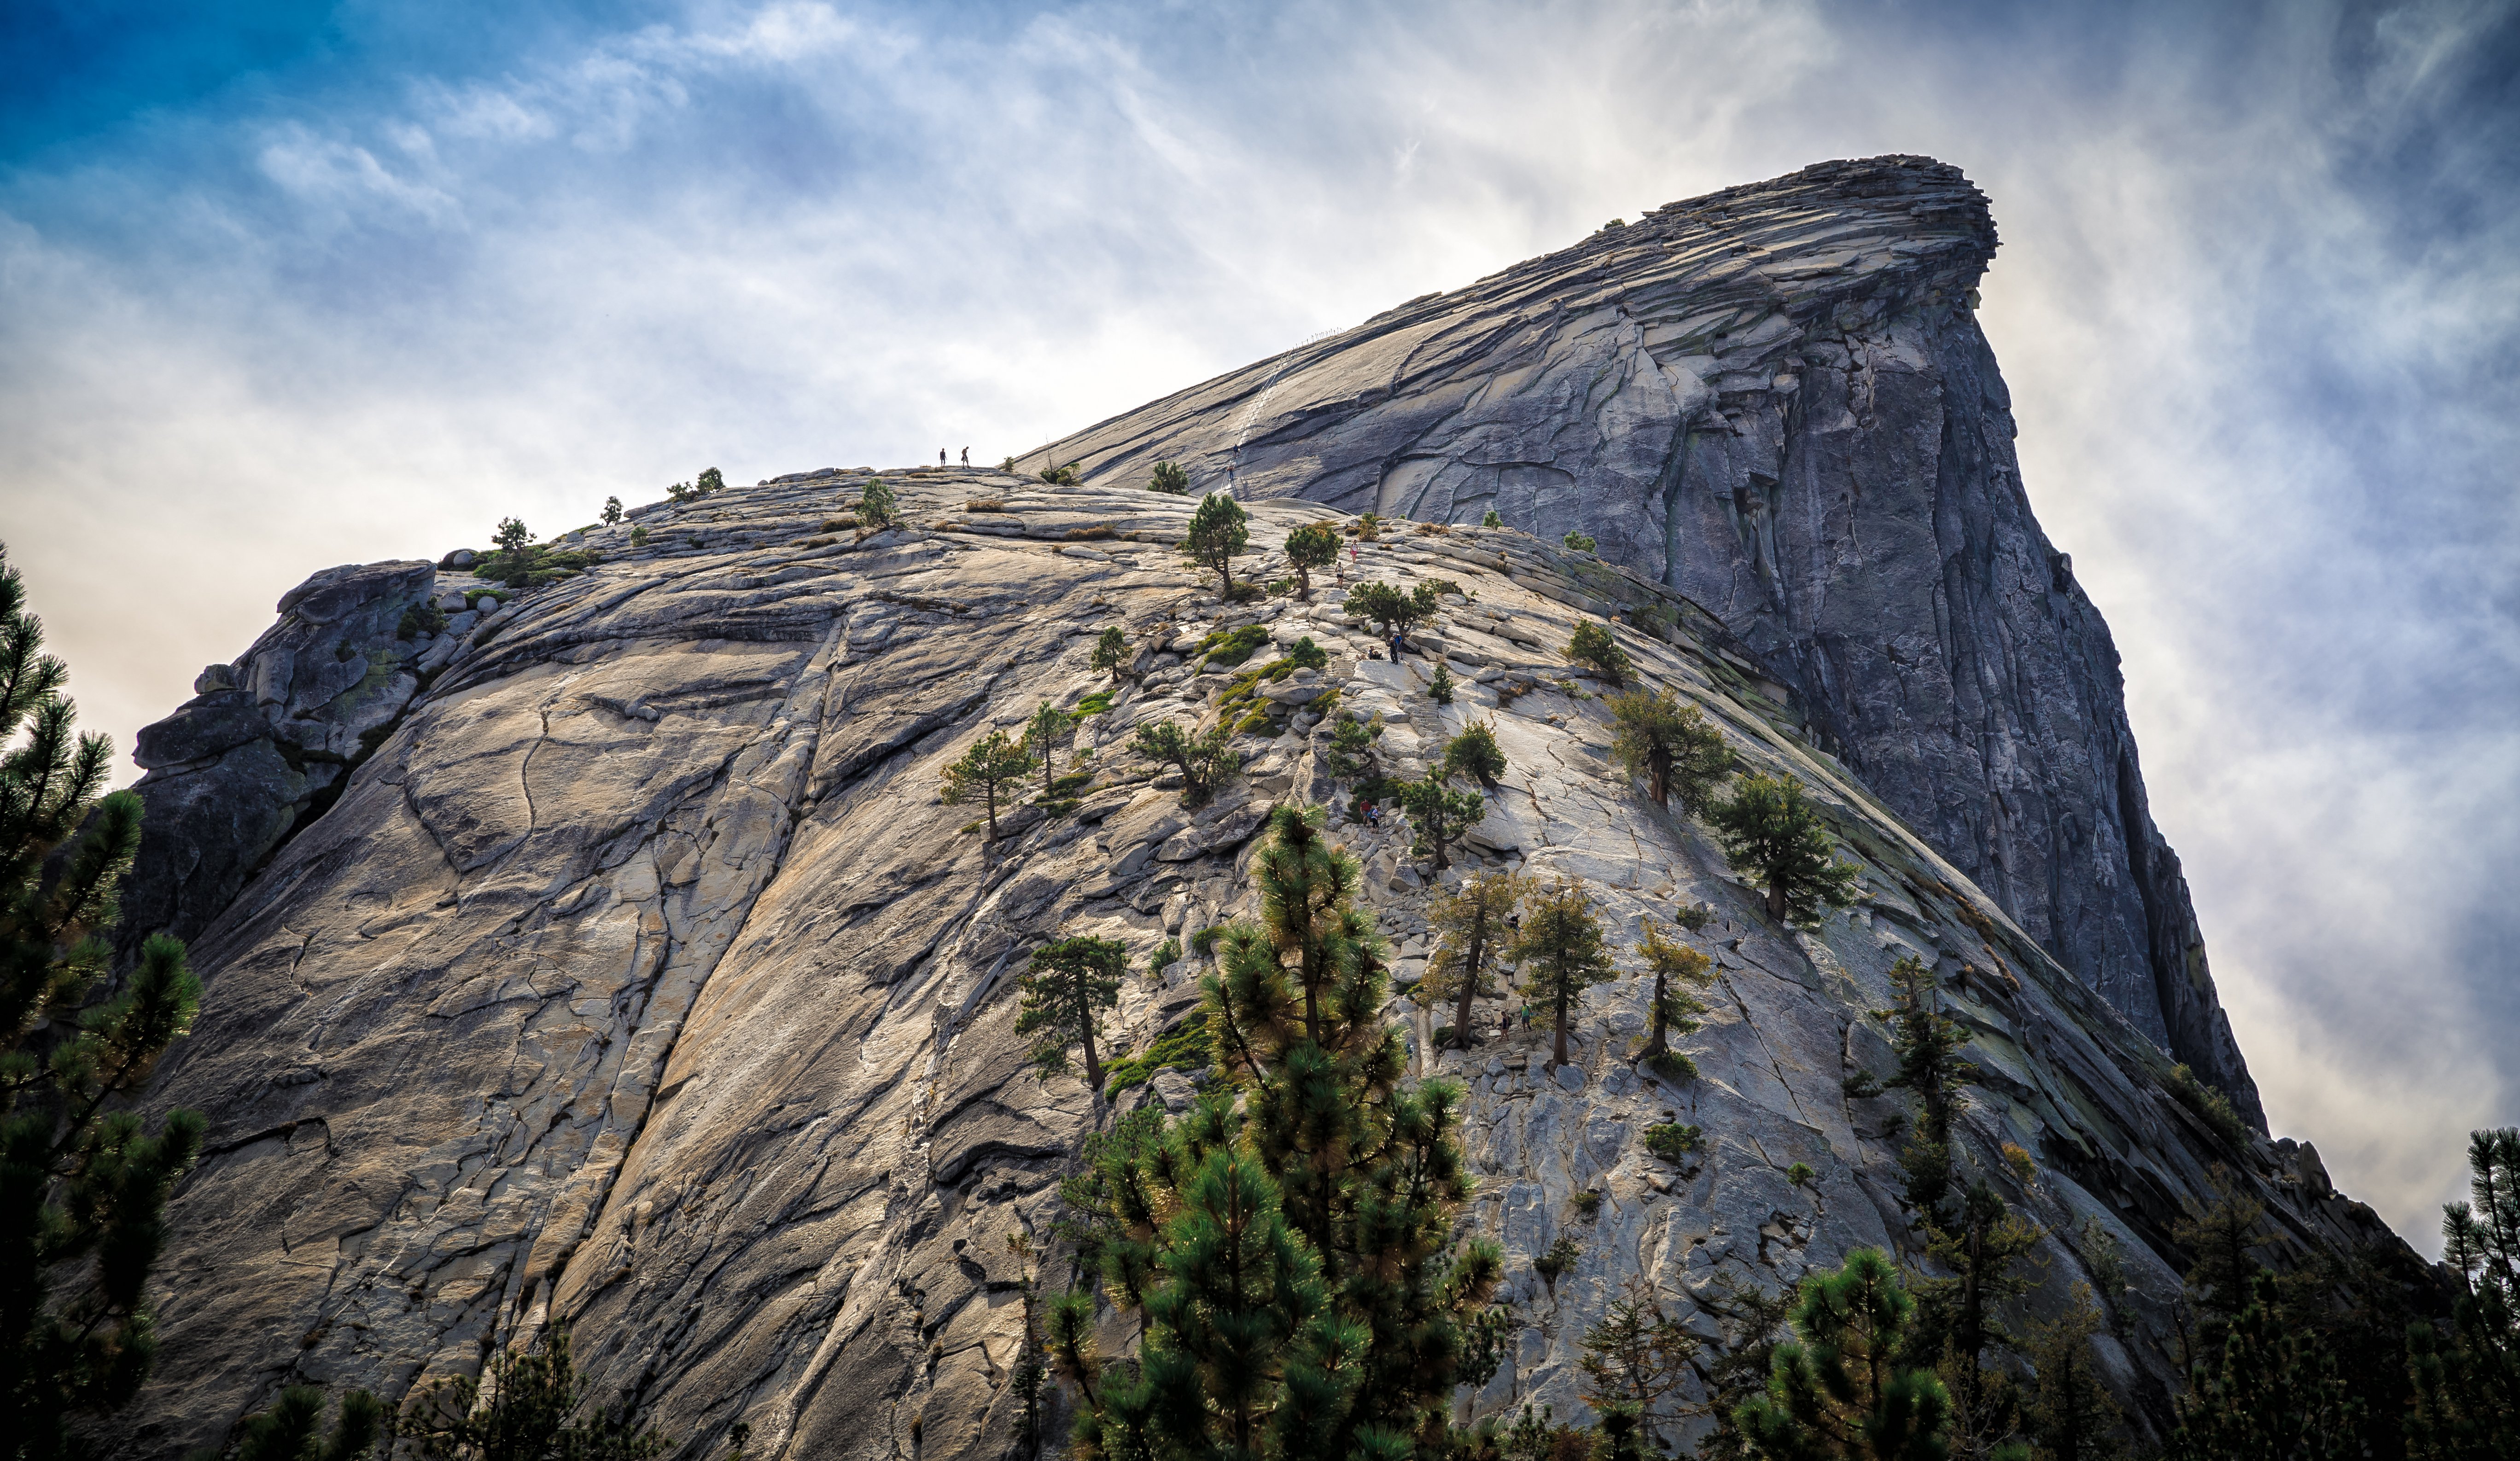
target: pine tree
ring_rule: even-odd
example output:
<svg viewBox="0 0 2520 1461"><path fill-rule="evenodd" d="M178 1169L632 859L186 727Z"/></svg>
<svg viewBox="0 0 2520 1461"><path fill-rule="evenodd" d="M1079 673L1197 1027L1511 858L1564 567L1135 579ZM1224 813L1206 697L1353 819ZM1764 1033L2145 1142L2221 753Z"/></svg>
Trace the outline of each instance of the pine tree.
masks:
<svg viewBox="0 0 2520 1461"><path fill-rule="evenodd" d="M1480 525L1485 528L1501 528L1505 526L1504 520L1499 512L1492 508L1483 513Z"/></svg>
<svg viewBox="0 0 2520 1461"><path fill-rule="evenodd" d="M1407 630L1418 624L1433 621L1440 609L1440 592L1433 583L1422 583L1407 593L1391 585L1373 580L1350 590L1344 605L1348 612L1375 623L1382 638L1398 638L1405 647Z"/></svg>
<svg viewBox="0 0 2520 1461"><path fill-rule="evenodd" d="M1117 994L1128 965L1127 947L1117 941L1090 936L1062 938L1035 952L1017 983L1022 994L1016 1033L1047 1032L1032 1053L1035 1066L1046 1076L1064 1072L1068 1046L1081 1047L1088 1087L1099 1100L1102 1093L1102 1074L1096 1043L1101 1011L1116 1006Z"/></svg>
<svg viewBox="0 0 2520 1461"><path fill-rule="evenodd" d="M1244 549L1248 541L1247 516L1238 503L1229 495L1213 492L1203 498L1194 512L1182 549L1194 563L1219 573L1221 598L1230 602L1236 598L1230 558Z"/></svg>
<svg viewBox="0 0 2520 1461"><path fill-rule="evenodd" d="M647 1461L672 1452L673 1441L623 1413L587 1404L587 1390L575 1372L568 1329L560 1326L533 1349L503 1350L490 1356L485 1377L461 1377L435 1383L395 1424L399 1436L417 1440L419 1454L443 1461Z"/></svg>
<svg viewBox="0 0 2520 1461"><path fill-rule="evenodd" d="M1781 925L1817 926L1822 907L1841 908L1853 903L1859 868L1834 858L1834 845L1799 781L1783 776L1750 775L1741 778L1732 795L1712 807L1709 818L1733 864L1765 888L1769 916Z"/></svg>
<svg viewBox="0 0 2520 1461"><path fill-rule="evenodd" d="M869 479L862 488L858 506L858 515L863 526L870 530L878 530L895 525L899 519L895 495L886 483L878 477Z"/></svg>
<svg viewBox="0 0 2520 1461"><path fill-rule="evenodd" d="M700 471L696 481L696 494L701 496L711 495L723 489L725 485L720 468L713 466Z"/></svg>
<svg viewBox="0 0 2520 1461"><path fill-rule="evenodd" d="M2088 1286L2077 1282L2070 1291L2066 1312L2054 1321L2034 1328L2025 1350L2035 1370L2035 1388L2027 1418L2035 1461L2117 1461L2126 1451L2119 1436L2125 1417L2095 1372L2093 1342L2104 1318Z"/></svg>
<svg viewBox="0 0 2520 1461"><path fill-rule="evenodd" d="M1428 686L1429 698L1439 705L1451 705L1455 698L1455 685L1446 663L1439 659L1435 665Z"/></svg>
<svg viewBox="0 0 2520 1461"><path fill-rule="evenodd" d="M2283 1323L2274 1275L2261 1268L2248 1282L2246 1303L2229 1323L2220 1352L2193 1368L2191 1393L2174 1402L2179 1424L2164 1454L2165 1461L2339 1461L2362 1456L2360 1412L2338 1372L2335 1357L2313 1331Z"/></svg>
<svg viewBox="0 0 2520 1461"><path fill-rule="evenodd" d="M1118 676L1131 661L1125 635L1116 625L1104 628L1098 637L1091 660L1093 669Z"/></svg>
<svg viewBox="0 0 2520 1461"><path fill-rule="evenodd" d="M1032 768L1031 758L1001 731L991 730L946 770L941 781L940 798L946 805L962 805L977 795L987 809L988 839L994 843L998 835L996 817L1001 787L1028 774Z"/></svg>
<svg viewBox="0 0 2520 1461"><path fill-rule="evenodd" d="M1608 1414L1623 1408L1632 1422L1646 1433L1681 1416L1674 1402L1694 1377L1693 1360L1700 1343L1682 1323L1666 1314L1650 1284L1632 1278L1604 1314L1583 1336L1578 1365L1586 1381L1581 1393L1588 1403L1604 1412L1603 1432L1610 1432Z"/></svg>
<svg viewBox="0 0 2520 1461"><path fill-rule="evenodd" d="M601 519L607 525L618 524L623 515L623 507L620 498L616 495L607 497L602 510Z"/></svg>
<svg viewBox="0 0 2520 1461"><path fill-rule="evenodd" d="M1654 977L1649 1039L1637 1057L1641 1063L1651 1065L1662 1060L1670 1051L1670 1034L1693 1034L1698 1027L1695 1016L1705 1013L1708 1007L1695 994L1713 984L1712 960L1704 952L1666 936L1650 916L1643 921L1643 939L1634 947ZM1695 931L1704 927L1710 915L1704 908L1689 908L1681 915L1684 925Z"/></svg>
<svg viewBox="0 0 2520 1461"><path fill-rule="evenodd" d="M2256 1255L2266 1242L2260 1235L2265 1208L2235 1183L2227 1169L2218 1164L2207 1174L2214 1201L2200 1208L2192 1208L2172 1227L2172 1240L2194 1256L2186 1276L2188 1297L2200 1318L2198 1341L2185 1361L2193 1366L2221 1350L2227 1330L2248 1302L2257 1276L2265 1267Z"/></svg>
<svg viewBox="0 0 2520 1461"><path fill-rule="evenodd" d="M2408 1371L2414 1395L2405 1428L2410 1455L2425 1461L2475 1461L2520 1455L2520 1129L2473 1131L2469 1151L2472 1201L2448 1204L2444 1210L2445 1262L2460 1287L2447 1335L2421 1320L2407 1327Z"/></svg>
<svg viewBox="0 0 2520 1461"><path fill-rule="evenodd" d="M1189 474L1177 463L1159 462L1153 465L1148 483L1148 490L1164 495L1187 496L1190 489Z"/></svg>
<svg viewBox="0 0 2520 1461"><path fill-rule="evenodd" d="M1202 733L1185 732L1176 722L1138 725L1129 745L1132 752L1142 758L1173 766L1184 778L1182 801L1185 806L1198 806L1207 801L1217 787L1240 769L1241 755L1230 748L1231 730L1222 725Z"/></svg>
<svg viewBox="0 0 2520 1461"><path fill-rule="evenodd" d="M118 924L118 888L138 848L143 805L129 790L103 796L112 753L106 736L78 733L64 664L42 652L42 624L25 606L22 581L0 548L0 1455L33 1461L79 1453L69 1429L76 1418L106 1415L125 1405L150 1374L157 1345L145 1288L164 1239L163 1209L174 1182L198 1156L204 1123L192 1111L171 1111L153 1137L142 1116L117 1101L143 1085L163 1051L188 1030L201 995L180 941L155 934L143 943L138 963L105 998L111 952L105 936Z"/></svg>
<svg viewBox="0 0 2520 1461"><path fill-rule="evenodd" d="M1132 1170L1150 1191L1127 1240L1103 1245L1106 1275L1133 1243L1146 1255L1135 1296L1112 1284L1114 1297L1141 1309L1144 1327L1136 1376L1105 1368L1092 1345L1092 1297L1073 1289L1052 1308L1049 1346L1058 1370L1079 1393L1076 1456L1237 1456L1271 1461L1326 1456L1407 1457L1414 1441L1441 1435L1444 1401L1460 1370L1463 1325L1486 1304L1502 1265L1493 1244L1453 1245L1452 1220L1470 1190L1457 1139L1460 1089L1441 1081L1400 1089L1405 1058L1397 1034L1382 1023L1383 952L1370 917L1352 904L1362 877L1357 862L1323 836L1319 814L1280 808L1252 865L1262 896L1259 920L1231 926L1220 941L1222 972L1204 982L1211 1040L1221 1074L1244 1095L1215 1094L1166 1128L1160 1151Z"/></svg>
<svg viewBox="0 0 2520 1461"><path fill-rule="evenodd" d="M320 1387L287 1387L274 1406L244 1419L231 1445L225 1451L211 1450L202 1458L228 1456L235 1461L358 1461L389 1436L382 1404L366 1390L354 1390L343 1397L332 1432L326 1435L322 1426L326 1397Z"/></svg>
<svg viewBox="0 0 2520 1461"><path fill-rule="evenodd" d="M1288 561L1297 574L1299 596L1309 600L1312 591L1310 572L1335 563L1341 547L1338 533L1327 523L1317 522L1302 525L1288 533L1284 541L1284 550Z"/></svg>
<svg viewBox="0 0 2520 1461"><path fill-rule="evenodd" d="M1478 873L1465 879L1457 893L1438 899L1430 911L1430 925L1438 937L1424 975L1427 998L1455 997L1454 1043L1464 1050L1471 1044L1472 1001L1512 936L1508 921L1531 885L1518 874L1499 871Z"/></svg>
<svg viewBox="0 0 2520 1461"><path fill-rule="evenodd" d="M1423 779L1397 783L1391 793L1407 814L1418 834L1412 846L1413 856L1431 857L1438 872L1451 866L1450 848L1485 816L1485 799L1477 792L1454 792L1448 788L1438 774L1431 774Z"/></svg>
<svg viewBox="0 0 2520 1461"><path fill-rule="evenodd" d="M1068 736L1074 724L1074 718L1047 699L1042 699L1026 723L1024 740L1040 758L1043 782L1043 800L1048 801L1053 793L1055 778L1055 756L1058 743Z"/></svg>
<svg viewBox="0 0 2520 1461"><path fill-rule="evenodd" d="M1908 1090L1916 1104L1916 1119L1911 1139L1901 1153L1908 1200L1924 1215L1937 1214L1948 1193L1951 1174L1950 1132L1975 1070L1958 1057L1968 1038L1957 1020L1941 1012L1933 973L1912 954L1896 960L1890 973L1899 997L1893 1045L1900 1067L1886 1086Z"/></svg>
<svg viewBox="0 0 2520 1461"><path fill-rule="evenodd" d="M1733 753L1696 705L1683 705L1671 689L1650 692L1641 688L1614 698L1609 704L1615 720L1612 757L1629 775L1646 780L1650 798L1666 809L1676 795L1685 813L1697 817L1707 812L1714 787L1732 770Z"/></svg>
<svg viewBox="0 0 2520 1461"><path fill-rule="evenodd" d="M1468 775L1486 788L1495 789L1509 766L1495 736L1493 724L1483 719L1467 727L1446 741L1440 764L1440 774L1447 779Z"/></svg>
<svg viewBox="0 0 2520 1461"><path fill-rule="evenodd" d="M1634 672L1633 662L1605 626L1598 622L1586 620L1577 624L1565 651L1567 658L1574 663L1586 666L1613 686L1622 686Z"/></svg>
<svg viewBox="0 0 2520 1461"><path fill-rule="evenodd" d="M1777 1346L1767 1393L1742 1404L1733 1416L1753 1454L1778 1461L1945 1461L1951 1402L1940 1381L1909 1360L1901 1344L1914 1308L1892 1263L1878 1249L1854 1250L1838 1271L1805 1278L1789 1319L1796 1339Z"/></svg>
<svg viewBox="0 0 2520 1461"><path fill-rule="evenodd" d="M2010 1430L2012 1398L2006 1386L1990 1384L1983 1357L1990 1347L2012 1347L2012 1338L1992 1318L1995 1305L2027 1292L2033 1285L2017 1268L2047 1234L2038 1224L2011 1213L2002 1198L1984 1180L1969 1186L1947 1224L1933 1209L1926 1213L1929 1255L1950 1270L1950 1276L1919 1279L1916 1285L1917 1313L1912 1343L1920 1355L1942 1355L1942 1369L1962 1432L1989 1439Z"/></svg>
<svg viewBox="0 0 2520 1461"><path fill-rule="evenodd" d="M521 550L531 542L530 530L518 518L505 517L498 522L493 541L502 553L513 553Z"/></svg>
<svg viewBox="0 0 2520 1461"><path fill-rule="evenodd" d="M1747 1461L1754 1455L1749 1438L1740 1428L1736 1416L1747 1402L1765 1395L1776 1351L1787 1334L1787 1320L1799 1298L1791 1288L1771 1293L1728 1273L1720 1276L1712 1290L1699 1295L1699 1306L1717 1317L1723 1332L1713 1359L1706 1367L1708 1404L1716 1429L1700 1447L1700 1461Z"/></svg>
<svg viewBox="0 0 2520 1461"><path fill-rule="evenodd" d="M1549 891L1532 896L1509 957L1526 967L1526 986L1548 1001L1552 1013L1554 1038L1552 1064L1563 1065L1569 1058L1569 1016L1585 989L1615 977L1599 924L1582 879L1560 876Z"/></svg>

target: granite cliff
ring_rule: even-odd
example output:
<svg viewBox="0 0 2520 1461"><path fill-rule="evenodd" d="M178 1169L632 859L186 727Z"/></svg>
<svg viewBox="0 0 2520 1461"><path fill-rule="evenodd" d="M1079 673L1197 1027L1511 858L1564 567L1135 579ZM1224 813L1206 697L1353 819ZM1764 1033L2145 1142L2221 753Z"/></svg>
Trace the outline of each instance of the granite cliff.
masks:
<svg viewBox="0 0 2520 1461"><path fill-rule="evenodd" d="M1575 1417L1574 1350L1629 1278L1644 1275L1685 1306L1733 1280L1774 1289L1862 1244L1918 1254L1898 1200L1900 1100L1849 1093L1889 1069L1887 968L1912 953L1934 968L1983 1071L1958 1135L1973 1170L2047 1228L2039 1289L2023 1302L2052 1313L2090 1262L2092 1231L2125 1248L2124 1337L2101 1341L2113 1389L2156 1420L2174 1381L2172 1225L2224 1165L2295 1254L2353 1252L2416 1266L2367 1208L2335 1192L2309 1148L2218 1129L2170 1087L2182 1019L2221 1029L2170 854L2143 816L2104 632L2045 550L2007 463L2000 388L1958 293L1992 245L1975 194L1932 164L1890 161L1702 199L1462 292L1493 289L1489 345L1458 344L1453 417L1591 373L1594 394L1559 399L1561 457L1508 473L1467 434L1399 495L1300 442L1377 430L1405 394L1362 383L1374 339L1451 317L1429 300L1308 351L1357 367L1354 387L1328 406L1293 369L1210 386L1220 420L1251 417L1241 456L1177 446L1204 428L1190 396L1171 438L1107 424L1078 486L998 472L884 473L906 521L879 533L837 522L871 474L826 469L646 509L584 537L583 574L491 603L498 590L451 567L408 561L331 570L282 600L280 623L142 741L150 837L132 907L192 938L208 986L197 1032L166 1060L154 1099L202 1109L210 1147L174 1204L161 1360L121 1454L212 1439L286 1382L375 1387L389 1398L568 1322L598 1393L625 1395L701 1457L748 1425L755 1457L1013 1454L1020 1273L1006 1239L1048 1232L1059 1178L1099 1113L1072 1079L1038 1079L1016 1035L1012 977L1030 949L1062 932L1127 942L1142 968L1157 946L1247 912L1245 865L1262 816L1282 801L1328 802L1323 699L1381 714L1387 771L1486 718L1512 764L1471 841L1478 864L1583 875L1623 948L1647 915L1703 901L1718 911L1700 942L1721 969L1694 1081L1670 1085L1628 1062L1647 991L1632 976L1590 994L1570 1065L1520 1033L1460 1054L1408 995L1425 955L1430 874L1407 856L1405 833L1341 820L1400 959L1391 1017L1419 1073L1470 1084L1474 1227L1501 1239L1519 1329L1480 1410L1543 1400ZM1579 617L1613 629L1651 684L1702 705L1750 767L1812 786L1848 855L1863 864L1863 901L1811 933L1778 929L1697 824L1656 811L1610 766L1604 702L1562 655ZM1683 267L1688 250L1645 244L1686 213L1922 239L1842 272L1844 363L1802 365L1802 385L1706 380L1702 396L1617 339L1631 272ZM1416 659L1375 658L1338 589L1221 604L1176 552L1192 504L1143 490L1143 465L1178 456L1256 499L1239 577L1283 573L1284 533L1346 507L1474 518L1485 503L1550 536L1435 521L1357 539L1348 581L1440 579L1458 590ZM1120 748L1135 724L1224 714L1229 679L1194 652L1238 628L1282 648L1305 637L1328 651L1318 676L1279 686L1243 775L1196 811ZM1071 753L1089 777L1054 806L1004 815L985 846L970 809L938 802L942 768L992 727L1011 729L1043 699L1086 711ZM1198 956L1131 978L1112 1043L1145 1052L1195 1004ZM1658 381L1675 413L1614 441L1594 406ZM1119 1104L1187 1103L1199 1073L1164 1068ZM1606 472L1686 423L1689 445L1641 477ZM1693 1162L1643 1149L1646 1125L1698 1126ZM2141 934L2183 939L2175 1011ZM1095 637L1119 626L1134 647L1117 678L1092 669ZM1815 418L1862 382L1865 414L1839 427ZM1544 1282L1533 1261L1562 1235L1575 1267ZM1462 690L1449 707L1425 693L1436 655ZM1677 472L1678 490L1624 505L1615 494ZM2078 937L2119 950L2120 965L2072 957ZM1589 524L1605 558L1554 545ZM2036 1171L2024 1180L2000 1154L2017 1144Z"/></svg>
<svg viewBox="0 0 2520 1461"><path fill-rule="evenodd" d="M1985 198L1955 169L1924 157L1834 161L1683 202L1120 416L1030 455L1023 465L1077 462L1088 481L1140 482L1156 460L1181 462L1201 489L1228 483L1244 498L1298 497L1354 511L1464 524L1488 511L1552 542L1571 529L1596 536L1602 554L1707 606L1798 696L1810 732L2057 958L2265 1129L2258 1094L2218 1001L2180 862L2150 819L2108 629L2034 518L2014 454L2009 397L1972 308L1998 240Z"/></svg>

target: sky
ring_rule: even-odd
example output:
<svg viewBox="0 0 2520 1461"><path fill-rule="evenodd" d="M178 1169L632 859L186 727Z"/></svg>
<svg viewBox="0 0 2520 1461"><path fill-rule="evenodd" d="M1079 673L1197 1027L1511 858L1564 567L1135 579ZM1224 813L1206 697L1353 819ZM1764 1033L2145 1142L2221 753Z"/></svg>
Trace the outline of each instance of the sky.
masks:
<svg viewBox="0 0 2520 1461"><path fill-rule="evenodd" d="M2314 1141L2336 1178L2429 1255L2472 1128L2520 1123L2520 3L2023 4L1812 3L911 5L818 3L10 0L0 21L0 523L88 724L129 743L267 627L278 596L318 568L478 546L505 514L549 535L718 465L733 482L828 465L905 465L965 445L988 463L1403 301L1572 243L1611 217L1833 157L1922 152L1961 166L1990 196L2002 237L1980 313L2011 387L2032 504L2116 633L2156 819L2183 857L2220 987L2278 1134Z"/></svg>

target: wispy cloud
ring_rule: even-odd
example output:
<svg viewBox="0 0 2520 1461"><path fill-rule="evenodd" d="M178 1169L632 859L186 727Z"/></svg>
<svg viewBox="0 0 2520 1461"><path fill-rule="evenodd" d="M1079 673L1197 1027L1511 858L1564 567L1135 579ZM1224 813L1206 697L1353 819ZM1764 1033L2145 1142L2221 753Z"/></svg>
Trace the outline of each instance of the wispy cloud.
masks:
<svg viewBox="0 0 2520 1461"><path fill-rule="evenodd" d="M2279 1129L2317 1140L2343 1181L2425 1245L2468 1126L2520 1118L2510 1076L2520 918L2495 881L2520 849L2508 813L2520 791L2520 535L2510 463L2520 458L2515 8L2510 3L1944 9L1805 3L1593 6L928 7L697 1L617 22L566 18L507 31L458 8L371 7L369 28L176 96L0 172L0 504L89 715L123 740L261 630L277 593L333 561L440 553L513 511L545 530L586 521L608 492L638 502L709 464L740 479L806 466L920 460L947 445L992 460L1430 288L1453 287L1657 202L1832 156L1926 151L1962 165L1992 194L2004 238L1982 314L2013 385L2032 498L2116 628L2158 817L2187 860L2219 976Z"/></svg>

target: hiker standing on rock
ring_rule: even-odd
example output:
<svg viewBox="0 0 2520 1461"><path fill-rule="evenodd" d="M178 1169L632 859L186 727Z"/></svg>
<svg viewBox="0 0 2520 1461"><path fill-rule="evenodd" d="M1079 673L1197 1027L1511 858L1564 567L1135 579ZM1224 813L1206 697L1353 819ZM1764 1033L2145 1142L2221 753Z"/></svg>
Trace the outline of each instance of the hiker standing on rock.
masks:
<svg viewBox="0 0 2520 1461"><path fill-rule="evenodd" d="M938 456L938 464L941 468L948 465L948 455L946 449L940 448Z"/></svg>
<svg viewBox="0 0 2520 1461"><path fill-rule="evenodd" d="M968 467L969 464L969 448L967 446L961 450L960 465L965 467Z"/></svg>

